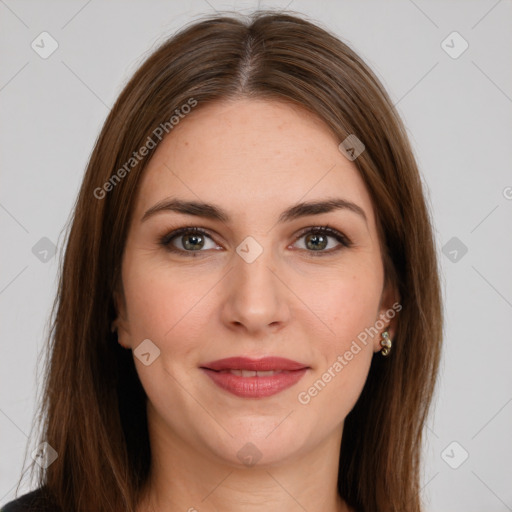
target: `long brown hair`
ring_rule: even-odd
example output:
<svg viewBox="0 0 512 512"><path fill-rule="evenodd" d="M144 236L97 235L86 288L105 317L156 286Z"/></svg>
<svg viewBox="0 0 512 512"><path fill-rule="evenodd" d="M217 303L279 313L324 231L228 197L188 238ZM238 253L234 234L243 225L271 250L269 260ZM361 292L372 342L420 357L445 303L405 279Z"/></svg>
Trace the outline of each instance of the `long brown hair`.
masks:
<svg viewBox="0 0 512 512"><path fill-rule="evenodd" d="M239 16L217 15L194 22L166 41L145 61L125 87L111 111L96 142L75 207L52 316L40 413L40 439L57 451L58 457L48 468L39 470L38 483L63 511L134 511L144 489L151 463L144 391L135 370L132 353L120 347L109 327L116 316L113 293L119 289L122 257L138 182L155 148L134 164L134 154L154 136L155 129L165 123L193 98L198 108L210 102L226 98L249 97L286 101L301 106L326 122L340 142L353 133L365 144L365 151L354 161L370 193L376 213L387 280L394 282L402 306L390 358L375 354L363 392L345 422L340 456L338 486L341 497L360 512L419 511L422 433L432 398L440 356L442 333L441 297L433 232L417 166L403 124L378 78L348 45L300 15L259 11L246 20Z"/></svg>

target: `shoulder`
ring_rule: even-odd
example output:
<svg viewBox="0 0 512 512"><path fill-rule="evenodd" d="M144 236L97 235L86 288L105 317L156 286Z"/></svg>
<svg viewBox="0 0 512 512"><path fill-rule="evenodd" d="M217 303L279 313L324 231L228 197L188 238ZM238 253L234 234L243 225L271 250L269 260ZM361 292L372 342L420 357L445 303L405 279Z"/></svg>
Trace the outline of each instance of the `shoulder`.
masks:
<svg viewBox="0 0 512 512"><path fill-rule="evenodd" d="M60 512L54 505L53 506L42 488L41 488L23 495L0 508L0 512Z"/></svg>

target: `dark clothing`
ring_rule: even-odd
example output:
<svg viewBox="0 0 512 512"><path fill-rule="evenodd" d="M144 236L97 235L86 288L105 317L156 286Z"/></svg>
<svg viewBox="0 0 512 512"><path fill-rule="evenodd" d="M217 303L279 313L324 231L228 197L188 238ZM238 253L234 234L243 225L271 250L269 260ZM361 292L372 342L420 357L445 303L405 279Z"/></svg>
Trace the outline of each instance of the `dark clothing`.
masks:
<svg viewBox="0 0 512 512"><path fill-rule="evenodd" d="M60 512L58 508L53 504L51 502L45 494L42 489L37 489L37 490L27 493L3 506L0 510L0 512Z"/></svg>

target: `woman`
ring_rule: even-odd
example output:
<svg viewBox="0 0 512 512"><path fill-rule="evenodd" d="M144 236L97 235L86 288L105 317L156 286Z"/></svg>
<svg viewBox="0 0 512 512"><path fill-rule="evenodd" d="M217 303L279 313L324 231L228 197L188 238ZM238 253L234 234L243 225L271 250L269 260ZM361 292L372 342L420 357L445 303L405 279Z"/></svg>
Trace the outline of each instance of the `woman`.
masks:
<svg viewBox="0 0 512 512"><path fill-rule="evenodd" d="M417 166L402 124L380 82L353 50L325 30L295 15L259 12L248 22L223 15L191 24L156 50L132 77L110 113L94 148L76 205L59 284L42 405L41 450L35 455L39 488L6 506L4 510L121 511L230 510L421 511L419 479L422 432L432 397L440 355L442 324L440 288L432 230Z"/></svg>

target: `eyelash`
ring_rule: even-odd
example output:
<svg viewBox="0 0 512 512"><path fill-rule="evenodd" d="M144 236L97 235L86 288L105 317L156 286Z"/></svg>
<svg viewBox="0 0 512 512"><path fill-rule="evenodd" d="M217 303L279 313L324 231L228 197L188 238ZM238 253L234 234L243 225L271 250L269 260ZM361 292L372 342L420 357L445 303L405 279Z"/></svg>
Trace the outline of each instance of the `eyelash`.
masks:
<svg viewBox="0 0 512 512"><path fill-rule="evenodd" d="M327 250L312 251L303 249L314 257L333 254L344 248L349 248L354 244L344 235L335 229L325 225L306 228L298 235L294 243L306 235L313 234L327 235L336 239L342 246ZM181 255L190 255L195 258L197 253L208 252L203 250L191 251L187 251L183 249L179 249L171 244L173 239L185 234L197 234L205 236L213 240L209 233L205 230L201 228L188 226L177 229L165 235L159 240L159 244L171 252Z"/></svg>

